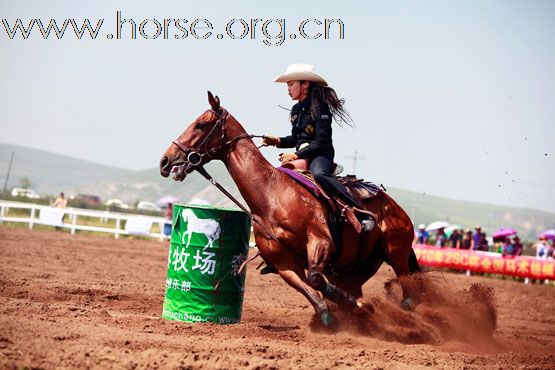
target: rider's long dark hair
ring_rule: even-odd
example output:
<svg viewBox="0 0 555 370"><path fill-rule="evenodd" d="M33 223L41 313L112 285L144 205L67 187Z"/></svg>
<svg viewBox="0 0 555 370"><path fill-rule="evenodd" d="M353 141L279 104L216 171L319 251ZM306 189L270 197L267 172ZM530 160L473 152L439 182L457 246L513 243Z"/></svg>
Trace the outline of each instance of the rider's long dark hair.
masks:
<svg viewBox="0 0 555 370"><path fill-rule="evenodd" d="M340 126L344 123L351 127L355 127L350 114L345 107L345 100L342 98L338 98L337 94L334 89L328 86L323 86L310 82L309 93L311 100L311 112L313 116L317 116L319 112L317 112L319 103L327 104L334 119Z"/></svg>

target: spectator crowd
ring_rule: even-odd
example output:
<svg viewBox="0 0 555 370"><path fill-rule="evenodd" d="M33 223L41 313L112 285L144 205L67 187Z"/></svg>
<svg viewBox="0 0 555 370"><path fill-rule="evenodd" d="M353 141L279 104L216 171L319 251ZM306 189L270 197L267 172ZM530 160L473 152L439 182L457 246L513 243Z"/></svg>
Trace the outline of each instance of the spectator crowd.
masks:
<svg viewBox="0 0 555 370"><path fill-rule="evenodd" d="M431 231L426 230L425 224L420 224L415 232L413 244L425 244L438 246L444 248L449 248L495 252L499 253L504 257L514 257L522 255L524 248L518 235L496 238L492 238L492 243L488 242L487 236L480 225L475 225L474 232L470 229L463 229L451 228L447 234L444 227ZM531 246L532 250L538 259L547 259L555 258L555 249L553 241L549 241L546 236L540 235L538 241Z"/></svg>

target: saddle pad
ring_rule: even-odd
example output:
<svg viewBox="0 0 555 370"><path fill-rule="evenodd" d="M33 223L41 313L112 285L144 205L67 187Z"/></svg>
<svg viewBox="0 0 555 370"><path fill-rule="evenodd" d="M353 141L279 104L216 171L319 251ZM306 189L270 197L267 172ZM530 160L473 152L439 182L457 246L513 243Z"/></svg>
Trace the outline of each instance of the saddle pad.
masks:
<svg viewBox="0 0 555 370"><path fill-rule="evenodd" d="M320 196L321 194L319 190L315 184L305 175L298 171L283 167L275 167L280 171L286 174L292 178L300 184L312 192L317 196Z"/></svg>
<svg viewBox="0 0 555 370"><path fill-rule="evenodd" d="M362 179L358 179L353 176L338 177L339 181L343 184L352 195L361 200L373 198L383 191L382 187L371 182L366 182ZM275 167L280 171L286 174L312 192L318 197L322 194L316 185L313 176L308 172L305 173L282 167Z"/></svg>

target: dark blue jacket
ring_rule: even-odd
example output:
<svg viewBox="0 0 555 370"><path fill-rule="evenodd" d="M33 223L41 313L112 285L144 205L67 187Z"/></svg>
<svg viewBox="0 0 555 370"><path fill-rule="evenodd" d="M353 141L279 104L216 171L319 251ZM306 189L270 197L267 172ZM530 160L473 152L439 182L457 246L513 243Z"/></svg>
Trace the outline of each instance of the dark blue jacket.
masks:
<svg viewBox="0 0 555 370"><path fill-rule="evenodd" d="M308 97L293 106L290 117L292 125L292 134L285 137L280 137L279 148L296 148L296 154L300 158L311 160L317 156L324 156L333 162L334 154L334 150L332 140L332 115L327 105L322 103L319 104L314 115L312 114L310 105L311 99ZM305 143L310 144L301 149L300 146Z"/></svg>

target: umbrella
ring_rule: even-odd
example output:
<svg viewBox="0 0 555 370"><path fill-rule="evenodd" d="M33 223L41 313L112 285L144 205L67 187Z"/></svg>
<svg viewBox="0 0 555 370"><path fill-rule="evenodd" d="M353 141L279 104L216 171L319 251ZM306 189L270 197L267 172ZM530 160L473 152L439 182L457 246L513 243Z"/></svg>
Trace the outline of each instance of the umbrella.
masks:
<svg viewBox="0 0 555 370"><path fill-rule="evenodd" d="M497 230L493 233L492 237L496 239L498 238L502 238L510 236L517 234L517 232L515 229L511 228L502 228Z"/></svg>
<svg viewBox="0 0 555 370"><path fill-rule="evenodd" d="M555 229L549 229L551 230L547 230L541 233L538 237L544 237L551 240L555 240Z"/></svg>
<svg viewBox="0 0 555 370"><path fill-rule="evenodd" d="M160 207L164 207L170 204L176 203L178 200L179 199L173 196L164 196L155 203Z"/></svg>
<svg viewBox="0 0 555 370"><path fill-rule="evenodd" d="M448 237L450 237L453 232L454 229L458 230L462 228L460 225L456 224L451 224L451 226L447 227L444 231L445 235Z"/></svg>
<svg viewBox="0 0 555 370"><path fill-rule="evenodd" d="M443 221L435 221L428 225L426 228L427 231L431 231L449 227L451 225L447 222Z"/></svg>

